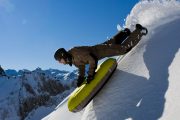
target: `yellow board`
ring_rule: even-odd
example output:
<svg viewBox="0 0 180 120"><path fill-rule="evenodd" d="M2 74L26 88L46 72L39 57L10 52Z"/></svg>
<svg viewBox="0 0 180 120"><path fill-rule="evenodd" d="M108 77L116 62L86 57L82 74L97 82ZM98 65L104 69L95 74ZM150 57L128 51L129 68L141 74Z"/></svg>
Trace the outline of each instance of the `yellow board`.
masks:
<svg viewBox="0 0 180 120"><path fill-rule="evenodd" d="M71 94L68 100L68 107L69 111L73 112L77 112L83 109L91 100L102 87L111 75L116 68L117 64L116 59L110 58L109 58L100 65L98 67L96 71L96 74L94 80L91 81L90 84L84 84L74 90Z"/></svg>

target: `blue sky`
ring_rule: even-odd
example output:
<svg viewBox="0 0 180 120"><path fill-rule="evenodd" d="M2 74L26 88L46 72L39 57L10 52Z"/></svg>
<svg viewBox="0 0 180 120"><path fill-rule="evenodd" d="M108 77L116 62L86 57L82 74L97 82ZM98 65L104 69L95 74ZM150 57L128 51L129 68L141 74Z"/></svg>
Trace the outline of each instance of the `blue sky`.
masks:
<svg viewBox="0 0 180 120"><path fill-rule="evenodd" d="M109 37L113 36L117 31L117 24L123 25L126 17L130 12L132 8L139 0L15 0L0 0L0 64L4 69L26 69L33 70L38 67L45 69L51 68L67 70L72 70L72 68L68 66L58 64L53 57L54 53L58 48L62 47L68 50L74 46L83 46L94 45L100 43L104 41Z"/></svg>

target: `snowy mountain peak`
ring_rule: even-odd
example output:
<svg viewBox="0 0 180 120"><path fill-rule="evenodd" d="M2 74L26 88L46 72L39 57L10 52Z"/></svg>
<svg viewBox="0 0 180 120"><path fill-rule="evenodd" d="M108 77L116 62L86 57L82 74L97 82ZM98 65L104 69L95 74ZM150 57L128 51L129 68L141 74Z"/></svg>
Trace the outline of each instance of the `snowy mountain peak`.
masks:
<svg viewBox="0 0 180 120"><path fill-rule="evenodd" d="M36 109L46 105L49 109L61 101L74 89L75 85L74 78L76 78L77 74L73 72L63 71L51 69L49 70L42 70L41 68L37 68L36 70L30 71L25 69L17 71L15 70L9 69L5 71L6 75L7 76L0 76L0 91L4 91L0 93L0 120L11 119L19 120L22 119L31 119L31 117ZM73 74L73 76L70 75Z"/></svg>

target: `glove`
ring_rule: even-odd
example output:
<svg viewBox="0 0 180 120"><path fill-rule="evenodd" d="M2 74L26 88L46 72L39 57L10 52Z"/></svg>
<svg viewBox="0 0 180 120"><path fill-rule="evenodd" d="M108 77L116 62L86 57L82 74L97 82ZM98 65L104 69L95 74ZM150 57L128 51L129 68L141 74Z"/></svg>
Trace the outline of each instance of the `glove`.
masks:
<svg viewBox="0 0 180 120"><path fill-rule="evenodd" d="M94 76L89 75L86 79L86 83L89 84L94 78Z"/></svg>
<svg viewBox="0 0 180 120"><path fill-rule="evenodd" d="M84 78L85 77L79 76L77 80L77 87L80 87L84 80Z"/></svg>

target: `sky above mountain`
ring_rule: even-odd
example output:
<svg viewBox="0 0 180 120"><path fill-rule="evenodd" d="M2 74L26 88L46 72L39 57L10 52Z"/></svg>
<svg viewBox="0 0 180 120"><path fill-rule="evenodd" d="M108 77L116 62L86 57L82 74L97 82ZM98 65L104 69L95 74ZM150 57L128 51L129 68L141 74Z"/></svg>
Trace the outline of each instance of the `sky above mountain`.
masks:
<svg viewBox="0 0 180 120"><path fill-rule="evenodd" d="M1 43L0 52L0 57L1 55L0 63L4 69L28 69L32 70L38 67L45 69L51 68L55 68L69 70L75 69L68 66L60 65L54 60L53 55L56 50L61 47L69 49L75 46L83 46L94 45L100 43L104 41L109 37L113 36L117 31L117 24L123 26L125 18L132 8L139 0L128 0L124 1L114 0L108 1L110 0L90 0L80 0L76 1L72 0L34 0L28 1L20 0L16 1L12 0L0 0L0 45Z"/></svg>

